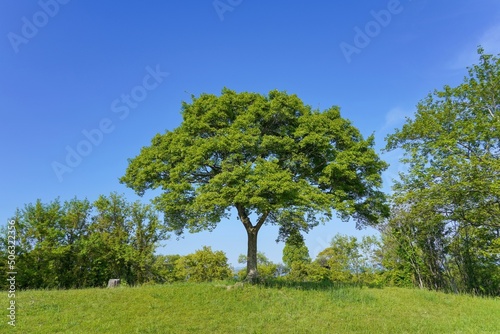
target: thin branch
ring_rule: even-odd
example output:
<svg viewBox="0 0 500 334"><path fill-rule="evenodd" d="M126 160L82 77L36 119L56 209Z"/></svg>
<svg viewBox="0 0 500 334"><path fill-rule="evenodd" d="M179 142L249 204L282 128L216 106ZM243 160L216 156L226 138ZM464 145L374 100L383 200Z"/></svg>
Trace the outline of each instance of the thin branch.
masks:
<svg viewBox="0 0 500 334"><path fill-rule="evenodd" d="M261 217L259 219L255 227L258 231L262 225L263 225L269 214L269 212L264 212L266 213L263 213Z"/></svg>

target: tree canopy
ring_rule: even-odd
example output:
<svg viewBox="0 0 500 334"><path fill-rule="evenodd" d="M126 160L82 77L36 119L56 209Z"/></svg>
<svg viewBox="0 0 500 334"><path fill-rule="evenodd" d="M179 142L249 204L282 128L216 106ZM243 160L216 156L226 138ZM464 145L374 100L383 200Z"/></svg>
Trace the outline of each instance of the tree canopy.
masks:
<svg viewBox="0 0 500 334"><path fill-rule="evenodd" d="M138 156L132 159L121 181L141 195L148 189L161 189L162 193L152 201L164 215L165 223L170 231L181 234L186 230L193 232L214 229L221 219L230 217L231 209L235 210L248 235L248 278L256 278L257 233L264 224L274 224L280 227L279 239L284 240L293 229L307 231L319 223L331 219L335 211L343 219L354 218L358 227L379 223L388 213L383 193L379 190L381 183L381 172L388 166L375 154L373 135L365 139L349 121L341 117L339 107L332 107L324 111L314 110L296 96L275 90L266 95L245 92L239 93L224 88L221 95L203 94L198 97L192 96L192 103L182 103L183 122L179 127L153 138L150 146L143 148Z"/></svg>
<svg viewBox="0 0 500 334"><path fill-rule="evenodd" d="M440 91L436 90L418 104L414 119L408 119L404 127L388 137L387 150L401 148L406 153L402 161L408 164L408 172L401 175L401 180L395 184L394 206L389 228L401 248L398 252L410 265L415 279L420 286L457 291L498 294L500 290L500 128L500 58L484 54L483 50L479 48L480 62L470 68L462 84L455 87L446 86Z"/></svg>

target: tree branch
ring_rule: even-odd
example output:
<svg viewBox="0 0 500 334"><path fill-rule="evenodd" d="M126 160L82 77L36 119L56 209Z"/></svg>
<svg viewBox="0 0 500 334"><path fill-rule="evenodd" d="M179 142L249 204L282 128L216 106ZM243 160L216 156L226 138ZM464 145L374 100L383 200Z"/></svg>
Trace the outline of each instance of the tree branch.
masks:
<svg viewBox="0 0 500 334"><path fill-rule="evenodd" d="M254 227L251 222L245 209L241 204L235 204L236 210L237 208L238 215L243 224L247 231L248 231Z"/></svg>
<svg viewBox="0 0 500 334"><path fill-rule="evenodd" d="M258 231L262 225L263 225L269 214L269 212L264 212L266 213L263 213L261 217L259 219L255 227Z"/></svg>

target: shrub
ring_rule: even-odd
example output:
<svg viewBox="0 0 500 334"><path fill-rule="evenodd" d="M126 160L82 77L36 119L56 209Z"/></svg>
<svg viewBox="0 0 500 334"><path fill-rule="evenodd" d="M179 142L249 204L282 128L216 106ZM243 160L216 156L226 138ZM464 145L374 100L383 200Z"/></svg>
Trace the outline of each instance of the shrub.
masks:
<svg viewBox="0 0 500 334"><path fill-rule="evenodd" d="M286 277L287 280L299 282L319 282L324 281L329 279L329 273L328 269L323 267L319 264L315 262L310 263L298 262L293 262L290 271Z"/></svg>
<svg viewBox="0 0 500 334"><path fill-rule="evenodd" d="M194 253L179 258L175 263L175 274L177 279L192 282L204 282L216 280L222 280L230 278L232 274L231 270L227 262L227 258L224 252L220 251L212 251L211 247L204 246L202 250L198 250Z"/></svg>

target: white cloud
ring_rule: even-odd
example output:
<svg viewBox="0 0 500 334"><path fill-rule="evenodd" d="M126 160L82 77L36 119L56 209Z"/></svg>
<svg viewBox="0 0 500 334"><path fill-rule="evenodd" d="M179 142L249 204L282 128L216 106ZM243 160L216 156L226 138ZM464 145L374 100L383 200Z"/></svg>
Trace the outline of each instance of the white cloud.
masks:
<svg viewBox="0 0 500 334"><path fill-rule="evenodd" d="M479 44L482 45L486 52L496 54L500 53L500 24L497 24L497 25L489 29L483 36Z"/></svg>
<svg viewBox="0 0 500 334"><path fill-rule="evenodd" d="M413 114L413 112L399 107L395 107L388 111L385 116L385 120L384 124L380 130L381 133L393 132L393 129L402 125L403 125L407 117L411 117Z"/></svg>
<svg viewBox="0 0 500 334"><path fill-rule="evenodd" d="M487 54L495 54L495 55L500 53L500 24L496 24L485 31L481 37L477 41L474 45L469 45L466 49L459 53L457 57L449 63L449 68L453 70L463 69L474 64L478 63L477 48L479 45L482 46Z"/></svg>

